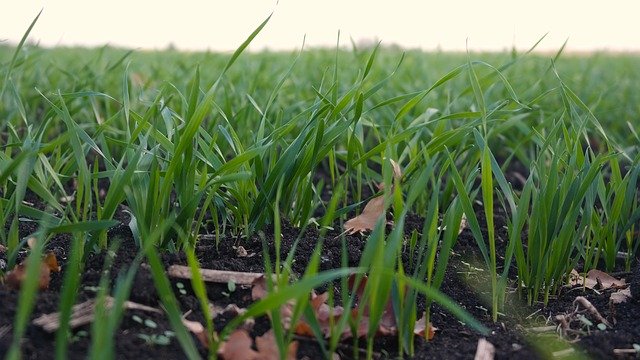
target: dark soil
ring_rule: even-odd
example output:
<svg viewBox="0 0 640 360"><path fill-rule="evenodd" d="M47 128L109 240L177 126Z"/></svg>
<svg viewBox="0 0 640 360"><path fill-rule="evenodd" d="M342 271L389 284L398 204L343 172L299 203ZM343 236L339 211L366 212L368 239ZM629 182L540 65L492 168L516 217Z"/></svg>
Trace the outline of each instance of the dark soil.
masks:
<svg viewBox="0 0 640 360"><path fill-rule="evenodd" d="M471 233L466 229L461 234L455 247L441 290L464 308L491 330L487 340L495 346L497 359L529 359L550 358L554 352L574 348L572 355L579 358L590 357L596 359L615 358L613 349L629 349L640 342L640 327L638 320L640 301L636 300L614 306L609 304L610 291L598 291L566 288L545 307L540 304L525 306L515 294L508 297L505 313L496 324L491 321L488 283L482 270L480 254ZM205 237L198 244L197 255L203 268L251 272L264 272L263 248L265 243L270 257L275 258L273 229L266 229L246 240L230 235L217 243ZM185 357L175 337L168 345L158 345L145 340L144 335L162 334L172 328L164 315L129 310L125 312L121 325L115 335L116 357L124 359L181 359ZM444 359L473 358L480 335L435 303L432 312L432 323L439 329L432 341L427 342L421 338L415 339L416 359ZM605 331L585 327L571 336L572 345L552 330L541 334L531 333L525 329L555 324L550 320L556 315L573 312L575 296L584 296L615 326ZM61 273L53 273L50 287L38 294L32 318L57 311L70 242L68 237L58 235L47 245L47 249L55 252L62 267ZM121 243L109 272L113 287L119 274L130 266L138 250L127 225L127 214L119 213L117 217L123 223L109 231L110 240L120 239ZM22 342L23 359L53 359L55 352L55 334L49 334L36 325L30 325ZM6 353L12 341L12 331L1 331L12 326L18 304L19 292L0 283L0 354ZM107 252L88 255L76 303L95 298ZM212 284L207 286L208 297L213 304L223 307L231 303L245 308L251 304L250 289L239 286L231 292L225 284ZM143 263L137 273L129 300L158 308L159 302L148 267ZM341 267L343 242L337 229L326 235L321 257L321 271ZM318 241L317 229L307 229L297 248L291 271L297 274L303 273ZM176 280L171 281L183 314L189 312L188 320L204 321L199 305L188 281L182 281L186 294L179 291ZM87 358L91 343L90 324L73 330L69 346L69 359ZM377 358L399 358L397 339L392 337L379 337L373 347ZM366 236L346 236L347 259L350 266L357 265L366 243ZM299 339L298 358L317 359L323 357L314 339ZM301 230L283 223L281 256L286 258ZM506 220L504 213L497 213L495 218L499 252L504 253ZM164 267L176 264L187 265L184 253L162 253ZM421 231L423 219L409 215L406 226L407 237L414 230ZM251 336L259 336L269 329L269 319L257 318ZM351 342L347 341L339 353L342 359L352 358ZM35 230L33 223L24 222L21 228L21 236L26 236ZM154 321L158 326L153 329L134 320L134 316ZM221 329L230 318L223 316L215 319L216 328ZM250 256L239 257L237 246L242 246ZM419 301L420 311L424 310L425 302L422 297ZM0 253L0 260L6 261L7 254ZM201 354L206 357L206 350L200 347ZM483 214L477 213L482 223ZM360 346L366 346L362 340Z"/></svg>

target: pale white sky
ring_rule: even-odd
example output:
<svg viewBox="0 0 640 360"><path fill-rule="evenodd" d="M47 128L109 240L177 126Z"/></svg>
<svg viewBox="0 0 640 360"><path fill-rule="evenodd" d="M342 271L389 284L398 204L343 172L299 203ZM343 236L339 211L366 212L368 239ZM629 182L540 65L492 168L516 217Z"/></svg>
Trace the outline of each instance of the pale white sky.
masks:
<svg viewBox="0 0 640 360"><path fill-rule="evenodd" d="M300 47L305 33L307 46L334 46L339 29L342 43L348 45L351 37L357 42L369 42L379 40L388 45L395 44L410 48L453 50L465 50L467 42L471 51L509 49L514 45L520 49L527 49L546 33L550 33L538 49L548 51L557 50L568 37L568 51L610 50L615 51L640 51L640 1L636 0L554 0L523 1L511 0L449 0L436 2L412 0L317 0L268 0L229 0L225 1L183 0L179 1L150 0L5 0L0 15L0 40L17 43L38 11L43 8L43 12L29 39L46 46L63 45L84 45L97 46L105 44L145 49L164 48L172 43L181 50L234 50L272 10L274 14L268 25L253 43L252 49L294 49Z"/></svg>

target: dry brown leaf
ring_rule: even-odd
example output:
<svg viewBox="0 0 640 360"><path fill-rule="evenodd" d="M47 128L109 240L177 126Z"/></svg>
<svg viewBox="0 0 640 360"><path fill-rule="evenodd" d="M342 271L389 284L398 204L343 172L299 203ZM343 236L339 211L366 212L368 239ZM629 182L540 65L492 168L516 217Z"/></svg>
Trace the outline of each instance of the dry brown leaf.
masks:
<svg viewBox="0 0 640 360"><path fill-rule="evenodd" d="M568 286L584 285L584 277L577 272L577 270L573 269L572 268L569 278Z"/></svg>
<svg viewBox="0 0 640 360"><path fill-rule="evenodd" d="M590 270L585 277L580 274L574 269L570 272L569 285L573 286L578 285L585 286L586 288L593 289L600 286L600 289L605 289L614 288L627 285L624 279L620 280L613 277L605 272L595 269Z"/></svg>
<svg viewBox="0 0 640 360"><path fill-rule="evenodd" d="M344 225L347 234L352 235L356 233L361 233L372 230L380 217L386 215L384 210L384 196L379 196L370 200L365 206L361 214L347 221ZM393 170L394 178L399 182L402 176L402 171L398 163L393 160L390 160ZM383 190L384 188L384 184L378 184L378 189Z"/></svg>
<svg viewBox="0 0 640 360"><path fill-rule="evenodd" d="M357 233L361 233L372 230L375 226L376 223L381 216L385 215L384 210L384 196L378 196L369 201L366 205L361 214L347 221L343 226L349 235Z"/></svg>
<svg viewBox="0 0 640 360"><path fill-rule="evenodd" d="M280 355L273 331L274 330L270 330L263 335L256 338L256 346L258 350L258 359L263 360L280 360ZM295 360L298 347L298 341L294 341L289 344L287 349L287 353L284 359L291 360Z"/></svg>
<svg viewBox="0 0 640 360"><path fill-rule="evenodd" d="M630 287L628 288L619 290L611 294L610 298L610 302L614 304L623 303L632 298L631 292L631 288Z"/></svg>
<svg viewBox="0 0 640 360"><path fill-rule="evenodd" d="M246 308L242 308L235 304L229 304L225 307L221 307L210 303L209 305L209 309L214 319L218 316L223 315L227 315L231 317L236 317L234 316L240 315L246 312Z"/></svg>
<svg viewBox="0 0 640 360"><path fill-rule="evenodd" d="M242 246L237 246L239 247L233 247L235 248L237 257L247 257L248 255L248 253L246 249Z"/></svg>
<svg viewBox="0 0 640 360"><path fill-rule="evenodd" d="M209 341L206 329L201 323L197 321L193 321L182 319L183 324L188 330L192 332L204 347L207 348L209 347Z"/></svg>
<svg viewBox="0 0 640 360"><path fill-rule="evenodd" d="M314 290L311 295L310 303L321 330L326 337L331 336L331 325L336 323L344 313L344 309L340 306L331 307L326 302L328 299L328 293L323 293L317 296ZM313 336L310 327L302 321L303 325L298 324L296 327L296 333L300 335ZM348 329L345 329L345 333L341 335L347 336ZM305 334L306 331L310 333Z"/></svg>
<svg viewBox="0 0 640 360"><path fill-rule="evenodd" d="M235 330L226 341L221 344L218 351L218 355L223 359L228 360L251 360L258 359L258 353L251 348L252 342L251 338L246 330Z"/></svg>
<svg viewBox="0 0 640 360"><path fill-rule="evenodd" d="M592 269L587 273L586 280L586 287L593 288L599 283L602 289L607 289L620 286L624 286L626 284L624 279L619 280L604 272L596 269Z"/></svg>
<svg viewBox="0 0 640 360"><path fill-rule="evenodd" d="M51 271L57 272L60 271L54 252L49 252L40 264L40 272L38 286L40 290L44 290L48 288L50 281L50 275ZM5 279L7 286L16 290L20 289L22 283L26 277L27 267L26 260L15 266L14 269L6 274Z"/></svg>
<svg viewBox="0 0 640 360"><path fill-rule="evenodd" d="M421 337L425 337L426 336L427 340L432 340L435 335L435 331L439 328L434 327L431 322L426 323L426 318L423 313L423 316L415 323L414 330L414 334Z"/></svg>
<svg viewBox="0 0 640 360"><path fill-rule="evenodd" d="M252 296L252 300L256 301L257 300L264 298L267 294L268 292L266 278L262 276L255 279L252 284L252 288L251 292Z"/></svg>
<svg viewBox="0 0 640 360"><path fill-rule="evenodd" d="M54 253L52 252L48 252L43 260L43 264L47 266L49 270L55 272L59 272L61 269L59 265L58 264L57 259Z"/></svg>
<svg viewBox="0 0 640 360"><path fill-rule="evenodd" d="M231 334L227 340L221 344L218 354L222 359L229 360L280 360L280 355L273 331L274 330L270 330L263 335L256 338L256 351L251 348L252 342L248 332L244 330L236 330ZM285 359L290 360L295 360L298 346L298 341L293 341L288 347Z"/></svg>
<svg viewBox="0 0 640 360"><path fill-rule="evenodd" d="M327 304L328 293L317 294L312 290L309 304L312 309L320 329L326 338L331 335L332 325L338 322L342 316L349 316L354 319L358 318L358 324L354 335L349 327L345 328L340 337L344 340L354 336L359 337L366 336L369 331L369 310L367 305L359 304L364 307L360 310L357 306L348 312L341 306L333 307ZM306 319L302 318L294 324L293 319L295 302L291 301L280 306L280 315L283 326L287 329L292 329L296 335L311 337L315 335ZM377 328L377 335L386 336L392 336L398 334L396 319L390 296L389 297ZM356 289L355 284L356 274L352 274L348 279L348 284L358 301L362 301L367 280L367 276L363 276ZM265 278L257 278L253 285L252 294L253 300L258 300L267 295L266 282ZM425 325L424 317L416 322L416 334L423 336L426 330L430 340L437 329L430 324Z"/></svg>

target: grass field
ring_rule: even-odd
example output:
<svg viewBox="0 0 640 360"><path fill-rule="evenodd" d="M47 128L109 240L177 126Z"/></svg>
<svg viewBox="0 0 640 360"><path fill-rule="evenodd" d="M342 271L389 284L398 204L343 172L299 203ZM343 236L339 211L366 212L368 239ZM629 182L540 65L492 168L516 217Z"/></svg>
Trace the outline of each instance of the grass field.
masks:
<svg viewBox="0 0 640 360"><path fill-rule="evenodd" d="M210 356L217 354L219 342L246 318L270 312L279 348L284 350L294 335L280 324L277 309L296 298L294 319L310 313L309 291L329 282L355 274L358 282L367 274L363 298L368 307L369 327L365 333L369 356L388 300L381 293L391 293L401 351L412 353L418 293L447 307L480 332L484 328L439 290L463 214L476 241L491 288L491 313L495 322L503 308L506 288L515 286L526 303L547 302L565 282L572 268L614 270L621 253L628 272L638 255L640 210L638 199L640 108L640 58L632 55L538 55L534 53L472 54L431 53L385 48L312 49L288 53L197 53L128 51L120 49L42 48L27 43L21 47L0 46L0 223L5 226L0 235L7 261L5 273L26 256L36 262L58 234L70 234L72 249L66 262L59 311L69 318L84 264L90 254L118 246L107 230L119 223L114 218L124 210L132 217L129 225L141 257L119 284L105 284L98 296L113 295L117 302L127 300L133 275L143 259L151 268L158 294L186 356L197 357L194 341L183 325L170 283L158 258L165 252L184 251L193 269L199 266L194 252L202 234L211 234L220 247L233 235L239 242L266 228L273 229L277 248L281 223L319 230L318 250L327 231L339 228L378 194L393 219L393 230L385 231L385 217L377 217L358 266L319 272L320 250L313 256L305 273L292 283L291 263L297 255L269 260L265 267L278 275L269 294L221 331L205 323ZM21 285L19 307L12 325L13 341L8 358L16 358L33 310L38 281L38 267L32 265ZM494 213L500 209L507 215L507 246L503 256L497 255ZM117 317L97 317L92 338L109 337L118 327ZM326 354L335 350L344 329L354 325L344 316L331 325ZM423 231L405 235L404 220L410 213L424 217ZM64 358L68 333L63 325L57 336L57 357ZM201 279L191 280L205 313L207 295ZM112 351L110 341L93 341L92 354ZM406 270L399 259L408 246L415 266ZM519 182L506 175L514 167L521 168ZM37 231L25 233L25 222L37 225ZM338 301L346 308L355 301L347 296ZM400 165L403 174L394 174L392 160ZM322 337L321 324L312 324L316 335ZM25 245L34 236L36 245Z"/></svg>

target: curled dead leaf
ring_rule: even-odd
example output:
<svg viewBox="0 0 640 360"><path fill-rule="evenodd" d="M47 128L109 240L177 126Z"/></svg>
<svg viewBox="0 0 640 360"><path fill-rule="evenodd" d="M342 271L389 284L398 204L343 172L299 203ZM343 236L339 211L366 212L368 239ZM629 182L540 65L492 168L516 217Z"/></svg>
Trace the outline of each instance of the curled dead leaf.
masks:
<svg viewBox="0 0 640 360"><path fill-rule="evenodd" d="M233 247L235 248L237 257L248 257L249 254L248 253L246 249L242 246L237 246L239 247Z"/></svg>
<svg viewBox="0 0 640 360"><path fill-rule="evenodd" d="M50 273L60 271L60 267L58 265L57 258L53 252L48 252L40 265L40 273L38 283L38 287L40 290L44 290L48 288L50 281ZM13 270L6 274L5 279L6 284L11 288L16 290L20 289L21 286L26 277L27 271L27 259L21 263L15 266Z"/></svg>
<svg viewBox="0 0 640 360"><path fill-rule="evenodd" d="M577 285L581 285L587 288L592 289L597 288L602 289L606 289L622 287L626 285L626 283L624 279L619 280L605 272L595 269L590 270L586 276L583 276L574 269L570 273L569 281L569 285L573 286Z"/></svg>
<svg viewBox="0 0 640 360"><path fill-rule="evenodd" d="M414 329L414 334L418 336L424 337L428 340L432 340L435 335L435 333L439 328L434 327L431 322L426 323L426 318L424 314L415 324Z"/></svg>
<svg viewBox="0 0 640 360"><path fill-rule="evenodd" d="M594 288L599 283L601 289L607 289L615 287L623 286L626 284L624 279L620 280L613 277L607 273L596 269L592 269L587 273L586 280L586 286L590 288Z"/></svg>
<svg viewBox="0 0 640 360"><path fill-rule="evenodd" d="M385 214L384 201L384 196L379 196L370 200L365 206L361 214L345 222L344 227L347 233L350 235L357 233L364 233L362 232L373 230L378 219Z"/></svg>
<svg viewBox="0 0 640 360"><path fill-rule="evenodd" d="M622 303L626 302L630 299L632 298L631 292L631 288L630 287L628 288L619 290L611 294L610 298L610 302L614 304Z"/></svg>
<svg viewBox="0 0 640 360"><path fill-rule="evenodd" d="M352 235L356 233L361 233L372 230L381 216L385 215L384 200L384 196L379 196L370 200L365 206L361 214L345 222L344 227L348 235ZM399 182L402 177L402 171L399 164L390 158L390 162L392 166L394 179ZM381 191L385 188L384 184L378 184L378 187Z"/></svg>

